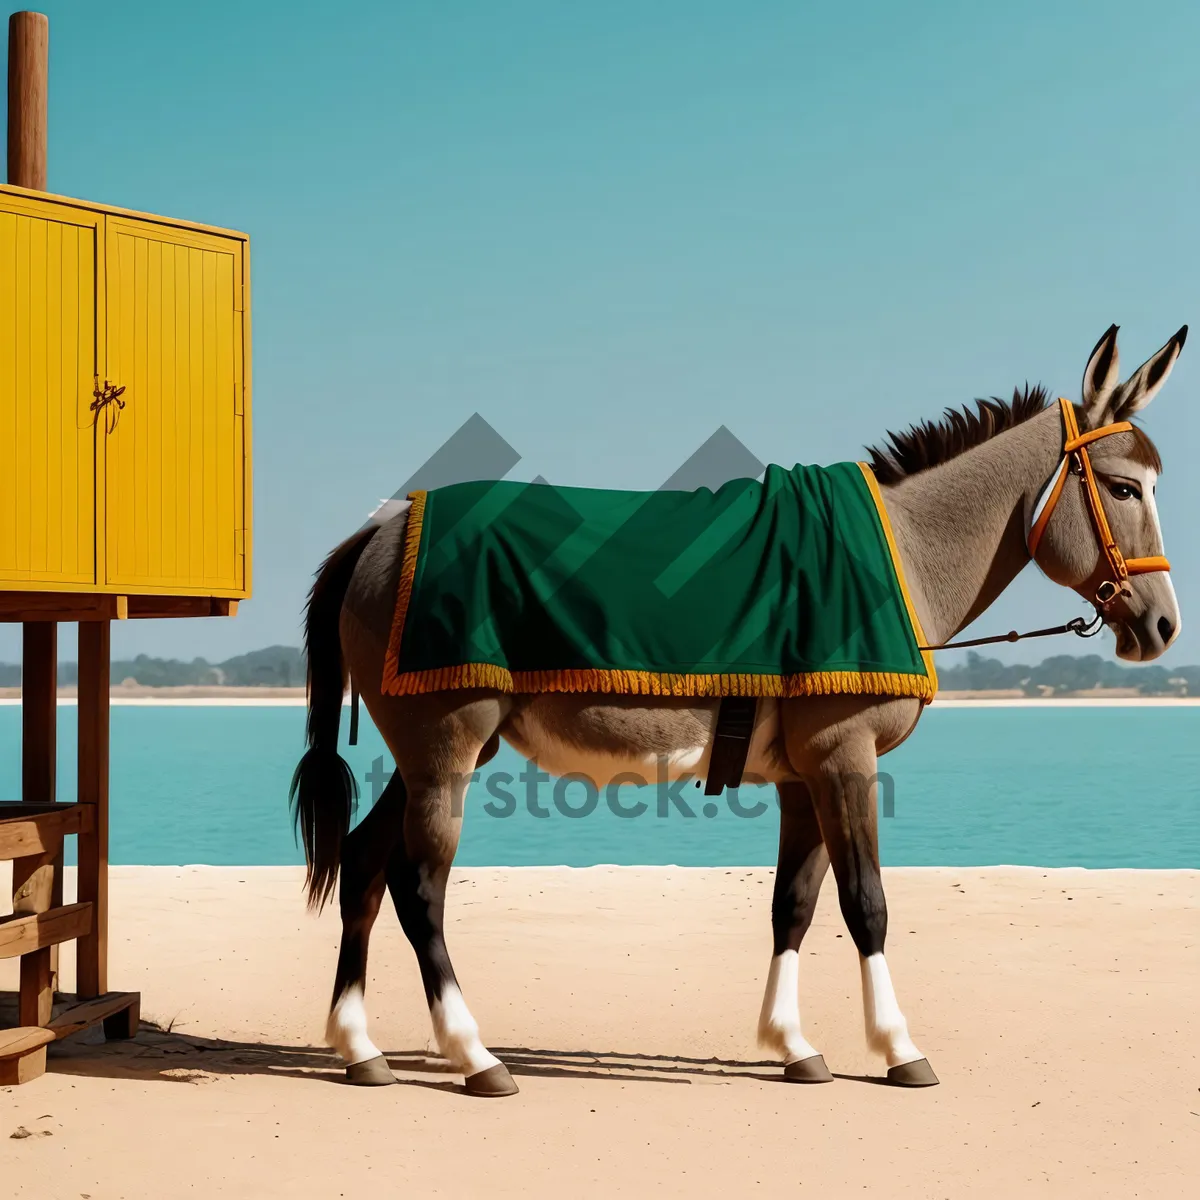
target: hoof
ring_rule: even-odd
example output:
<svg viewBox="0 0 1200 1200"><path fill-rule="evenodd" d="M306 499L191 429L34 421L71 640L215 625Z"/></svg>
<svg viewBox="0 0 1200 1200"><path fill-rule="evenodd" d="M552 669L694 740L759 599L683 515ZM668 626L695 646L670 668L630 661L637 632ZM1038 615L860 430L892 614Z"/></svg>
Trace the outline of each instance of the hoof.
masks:
<svg viewBox="0 0 1200 1200"><path fill-rule="evenodd" d="M384 1056L380 1055L370 1059L350 1065L346 1069L346 1079L348 1083L359 1086L381 1086L393 1084L397 1082Z"/></svg>
<svg viewBox="0 0 1200 1200"><path fill-rule="evenodd" d="M833 1077L827 1067L822 1055L818 1054L787 1064L784 1069L785 1081L797 1083L824 1083L833 1081Z"/></svg>
<svg viewBox="0 0 1200 1200"><path fill-rule="evenodd" d="M465 1078L465 1088L468 1094L483 1097L499 1097L517 1094L519 1090L506 1067L501 1062L492 1067Z"/></svg>
<svg viewBox="0 0 1200 1200"><path fill-rule="evenodd" d="M905 1087L925 1087L937 1085L939 1081L927 1059L923 1058L890 1068L887 1073L887 1079L890 1084Z"/></svg>

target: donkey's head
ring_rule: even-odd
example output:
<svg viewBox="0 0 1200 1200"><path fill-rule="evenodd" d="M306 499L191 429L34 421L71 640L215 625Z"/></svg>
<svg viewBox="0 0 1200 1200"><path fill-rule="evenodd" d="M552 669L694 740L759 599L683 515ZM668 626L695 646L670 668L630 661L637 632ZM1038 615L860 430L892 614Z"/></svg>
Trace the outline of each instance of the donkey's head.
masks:
<svg viewBox="0 0 1200 1200"><path fill-rule="evenodd" d="M1074 410L1081 436L1073 442L1068 431L1067 449L1080 444L1080 452L1068 454L1040 496L1034 526L1041 520L1035 558L1049 577L1096 602L1116 636L1118 657L1134 662L1158 658L1179 634L1181 621L1176 597L1166 565L1154 491L1162 465L1157 450L1143 431L1126 423L1153 399L1169 375L1186 339L1186 325L1124 383L1120 382L1116 325L1104 334L1090 356L1084 373L1081 405Z"/></svg>

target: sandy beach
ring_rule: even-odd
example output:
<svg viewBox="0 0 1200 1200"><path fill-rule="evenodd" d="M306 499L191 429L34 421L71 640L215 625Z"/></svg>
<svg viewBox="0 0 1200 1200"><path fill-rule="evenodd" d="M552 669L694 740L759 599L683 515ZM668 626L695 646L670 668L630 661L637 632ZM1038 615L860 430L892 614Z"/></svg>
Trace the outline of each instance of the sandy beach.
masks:
<svg viewBox="0 0 1200 1200"><path fill-rule="evenodd" d="M69 1039L53 1047L48 1075L0 1095L0 1171L7 1195L27 1198L227 1196L590 1196L705 1195L1166 1197L1191 1195L1200 1172L1200 873L993 868L887 870L891 922L889 961L914 1036L941 1076L941 1087L912 1092L878 1085L884 1067L863 1048L857 962L828 883L802 957L804 1030L838 1077L828 1086L788 1086L755 1046L754 1027L769 959L767 869L547 868L459 870L451 889L449 939L464 990L490 1044L511 1067L522 1093L508 1100L469 1099L434 1054L413 956L388 910L373 938L368 1000L374 1039L387 1050L402 1087L351 1089L320 1039L339 933L336 915L306 916L295 868L113 868L110 986L142 990L145 1024L137 1042L93 1046ZM2 963L0 988L15 986L15 962Z"/></svg>

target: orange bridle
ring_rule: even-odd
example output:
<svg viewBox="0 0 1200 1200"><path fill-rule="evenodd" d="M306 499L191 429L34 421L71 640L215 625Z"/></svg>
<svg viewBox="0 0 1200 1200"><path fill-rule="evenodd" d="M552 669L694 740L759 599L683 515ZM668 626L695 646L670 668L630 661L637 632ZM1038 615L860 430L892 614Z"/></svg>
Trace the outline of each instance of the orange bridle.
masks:
<svg viewBox="0 0 1200 1200"><path fill-rule="evenodd" d="M1160 555L1126 559L1113 538L1102 502L1099 489L1086 447L1092 442L1114 434L1132 431L1133 427L1129 421L1118 422L1086 433L1079 432L1073 406L1065 399L1059 398L1064 428L1063 458L1053 480L1042 493L1044 498L1035 509L1027 544L1031 556L1036 558L1037 548L1065 487L1068 474L1078 475L1083 484L1086 503L1108 571L1096 591L1094 603L1105 612L1119 596L1129 594L1129 576L1170 570L1169 560Z"/></svg>

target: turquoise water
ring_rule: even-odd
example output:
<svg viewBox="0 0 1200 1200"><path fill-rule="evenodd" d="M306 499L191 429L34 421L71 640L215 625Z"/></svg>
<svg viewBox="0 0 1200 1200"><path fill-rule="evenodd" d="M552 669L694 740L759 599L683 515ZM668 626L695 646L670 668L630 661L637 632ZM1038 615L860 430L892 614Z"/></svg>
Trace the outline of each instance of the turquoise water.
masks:
<svg viewBox="0 0 1200 1200"><path fill-rule="evenodd" d="M891 817L881 801L880 837L883 861L890 865L987 865L1200 868L1200 708L932 709L910 740L880 763L892 779ZM286 804L287 785L303 740L304 710L298 707L118 707L112 709L112 863L268 865L299 863ZM622 788L615 801L626 810L646 802L642 816L621 818L577 781L557 794L564 808L596 807L585 817L564 816L555 805L555 780L521 782L524 762L505 747L467 794L465 827L457 861L464 865L620 864L773 865L779 823L771 791L744 787L733 805L759 816L736 816L728 796L706 817L698 788L682 789L689 816L671 801L660 816L656 788ZM360 746L342 748L363 787L363 812L391 759L364 714ZM20 712L0 706L0 798L19 795ZM59 799L74 799L76 709L59 708ZM533 816L526 805L527 790L547 816Z"/></svg>

